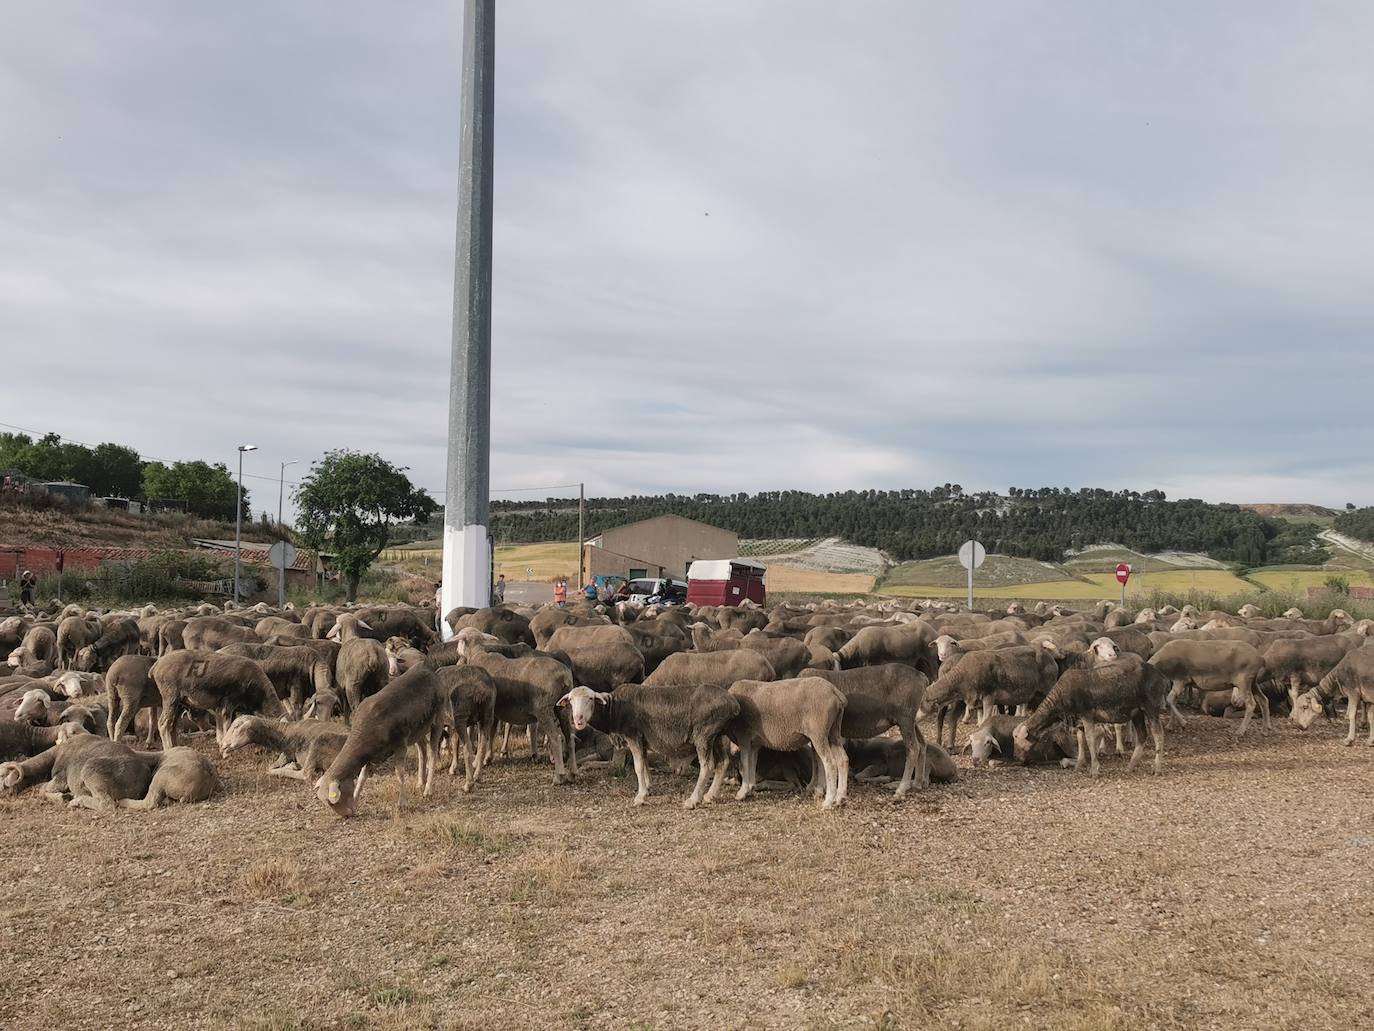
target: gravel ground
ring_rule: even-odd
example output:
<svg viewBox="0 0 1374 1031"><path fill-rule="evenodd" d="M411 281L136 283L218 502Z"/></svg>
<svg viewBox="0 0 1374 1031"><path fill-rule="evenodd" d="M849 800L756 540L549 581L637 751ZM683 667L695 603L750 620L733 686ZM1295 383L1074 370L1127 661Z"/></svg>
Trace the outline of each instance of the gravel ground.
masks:
<svg viewBox="0 0 1374 1031"><path fill-rule="evenodd" d="M467 798L445 777L429 801L408 790L398 811L394 778L370 781L355 821L339 822L300 783L265 777L261 755L218 760L227 791L211 803L147 813L68 811L31 794L0 800L3 919L0 942L9 963L0 996L0 1026L7 1028L759 1028L1350 1028L1374 1026L1374 751L1341 747L1334 725L1304 735L1288 725L1236 745L1225 722L1193 716L1187 731L1169 737L1164 775L1130 774L1112 757L1099 780L1060 769L964 771L964 781L895 802L882 789L859 786L844 812L824 814L809 800L777 795L682 812L688 782L660 773L646 808L629 807L633 783L598 772L556 789L547 763L499 762Z"/></svg>

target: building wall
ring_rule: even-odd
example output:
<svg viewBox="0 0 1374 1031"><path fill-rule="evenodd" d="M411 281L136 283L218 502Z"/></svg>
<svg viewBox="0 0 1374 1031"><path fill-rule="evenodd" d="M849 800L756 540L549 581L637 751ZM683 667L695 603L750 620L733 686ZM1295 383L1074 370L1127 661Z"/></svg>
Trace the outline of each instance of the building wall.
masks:
<svg viewBox="0 0 1374 1031"><path fill-rule="evenodd" d="M599 548L588 547L583 566L583 580L588 575L627 575L630 568L648 568L650 575L662 575L685 580L688 564L697 559L730 559L738 555L738 536L733 532L677 516L663 516L603 531ZM596 568L596 562L609 564L613 558L617 568ZM592 552L606 552L609 556L592 557Z"/></svg>

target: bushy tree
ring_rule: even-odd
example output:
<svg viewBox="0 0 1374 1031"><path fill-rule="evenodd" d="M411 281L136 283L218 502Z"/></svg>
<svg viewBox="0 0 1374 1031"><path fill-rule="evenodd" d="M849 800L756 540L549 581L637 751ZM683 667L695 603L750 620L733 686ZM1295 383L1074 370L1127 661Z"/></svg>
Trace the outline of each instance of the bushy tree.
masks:
<svg viewBox="0 0 1374 1031"><path fill-rule="evenodd" d="M293 494L298 506L298 527L308 548L331 551L334 555L333 565L345 578L348 601L356 600L359 580L387 544L389 528L395 522L425 518L437 507L430 497L411 483L404 468L393 465L377 455L336 449L314 464Z"/></svg>
<svg viewBox="0 0 1374 1031"><path fill-rule="evenodd" d="M201 461L175 462L169 466L156 462L147 463L143 468L142 493L150 501L178 502L184 504L187 511L205 518L231 520L235 519L235 499L239 491L233 476L222 462L211 464ZM247 510L249 492L245 489L242 493L242 502Z"/></svg>

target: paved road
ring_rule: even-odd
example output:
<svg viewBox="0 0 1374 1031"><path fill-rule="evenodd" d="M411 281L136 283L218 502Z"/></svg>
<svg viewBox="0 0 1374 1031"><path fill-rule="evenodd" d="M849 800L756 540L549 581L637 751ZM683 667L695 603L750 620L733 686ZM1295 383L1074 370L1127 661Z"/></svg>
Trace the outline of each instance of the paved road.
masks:
<svg viewBox="0 0 1374 1031"><path fill-rule="evenodd" d="M518 582L512 581L507 584L505 599L508 604L533 606L553 602L553 587L552 583L532 582Z"/></svg>

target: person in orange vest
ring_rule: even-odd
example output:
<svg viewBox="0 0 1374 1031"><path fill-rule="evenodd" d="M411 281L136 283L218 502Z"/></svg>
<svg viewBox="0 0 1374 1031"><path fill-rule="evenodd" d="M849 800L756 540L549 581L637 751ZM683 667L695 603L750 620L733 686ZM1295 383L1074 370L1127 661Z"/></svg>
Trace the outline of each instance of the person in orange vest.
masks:
<svg viewBox="0 0 1374 1031"><path fill-rule="evenodd" d="M561 608L566 606L568 585L565 578L560 577L556 581L554 587L554 601L557 606Z"/></svg>

